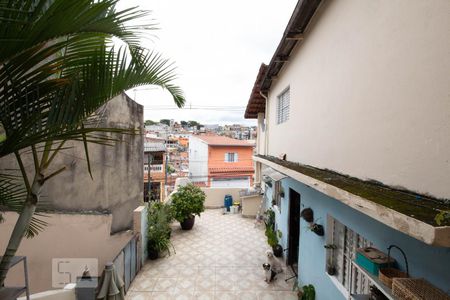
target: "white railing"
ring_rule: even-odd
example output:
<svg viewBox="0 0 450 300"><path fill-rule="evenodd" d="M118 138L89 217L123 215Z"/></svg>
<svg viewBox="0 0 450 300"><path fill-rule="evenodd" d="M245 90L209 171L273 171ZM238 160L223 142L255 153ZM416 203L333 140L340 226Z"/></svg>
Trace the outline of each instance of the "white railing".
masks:
<svg viewBox="0 0 450 300"><path fill-rule="evenodd" d="M150 172L162 173L164 170L164 169L162 164L158 164L160 165L151 165ZM148 171L148 166L146 165L144 165L144 173L147 173Z"/></svg>

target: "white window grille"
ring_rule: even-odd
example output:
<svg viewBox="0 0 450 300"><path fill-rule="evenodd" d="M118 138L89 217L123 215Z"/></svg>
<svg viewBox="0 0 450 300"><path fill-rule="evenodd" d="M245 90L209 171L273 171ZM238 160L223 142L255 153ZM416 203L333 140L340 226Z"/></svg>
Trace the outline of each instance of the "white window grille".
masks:
<svg viewBox="0 0 450 300"><path fill-rule="evenodd" d="M225 162L237 162L238 160L238 153L225 153Z"/></svg>
<svg viewBox="0 0 450 300"><path fill-rule="evenodd" d="M289 87L283 91L278 97L277 108L277 124L285 123L288 119L289 121L290 101L290 89Z"/></svg>
<svg viewBox="0 0 450 300"><path fill-rule="evenodd" d="M276 206L280 213L281 213L281 196L280 194L282 190L281 181L277 181L276 180L275 185L273 192L273 205Z"/></svg>
<svg viewBox="0 0 450 300"><path fill-rule="evenodd" d="M333 275L346 291L350 294L369 294L369 288L370 282L366 275L353 266L351 262L355 260L356 254L356 249L365 247L372 246L372 242L367 240L356 232L341 223L337 220L330 216L328 216L327 244L333 246L332 248L327 250L327 267L331 266L335 266L335 274Z"/></svg>

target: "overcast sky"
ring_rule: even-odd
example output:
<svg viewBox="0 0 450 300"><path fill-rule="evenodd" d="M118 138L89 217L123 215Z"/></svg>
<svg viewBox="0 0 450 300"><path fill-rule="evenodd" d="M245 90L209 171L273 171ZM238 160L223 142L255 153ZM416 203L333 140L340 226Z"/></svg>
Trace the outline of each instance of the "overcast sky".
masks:
<svg viewBox="0 0 450 300"><path fill-rule="evenodd" d="M172 109L166 110L156 107L174 105L168 93L148 88L141 88L137 91L129 90L127 94L145 107L144 119L159 120L165 118L179 120L195 120L205 124L226 124L235 123L255 125L255 121L244 120L243 114L260 65L269 62L280 40L284 30L296 4L294 0L271 1L267 0L236 0L222 1L200 0L155 0L149 1L121 0L119 9L132 6L139 6L143 9L152 11L152 17L158 24L159 30L153 33L157 36L143 43L149 49L155 49L174 62L177 67L178 78L177 83L184 90L187 102L185 107L213 106L232 107L227 110Z"/></svg>

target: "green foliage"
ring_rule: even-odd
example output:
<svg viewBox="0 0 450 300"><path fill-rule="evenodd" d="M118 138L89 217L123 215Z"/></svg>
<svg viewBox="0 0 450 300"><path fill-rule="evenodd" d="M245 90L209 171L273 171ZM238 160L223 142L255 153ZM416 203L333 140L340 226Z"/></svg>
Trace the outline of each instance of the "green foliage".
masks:
<svg viewBox="0 0 450 300"><path fill-rule="evenodd" d="M188 122L188 126L191 127L197 127L195 128L200 129L201 125L199 122L195 121L191 121L193 120L189 121Z"/></svg>
<svg viewBox="0 0 450 300"><path fill-rule="evenodd" d="M175 77L173 65L159 54L140 47L140 38L156 28L154 24L143 24L143 18L148 16L150 12L132 8L119 11L114 8L117 0L75 0L18 0L0 2L0 97L0 122L1 126L0 157L14 153L18 161L24 152L29 153L33 146L34 165L39 168L33 173L42 173L45 181L63 171L65 166L51 166L53 159L63 147L66 140L83 141L88 170L92 169L88 153L88 143L111 145L120 140L119 134L136 134L135 128L101 128L101 117L95 113L107 101L125 90L145 84L160 86L171 93L176 104L182 107L184 99L181 89L173 84ZM9 182L0 184L1 210L15 210L16 205L17 185L12 190ZM21 170L22 178L19 183L25 196L31 193L32 178L27 178L25 170ZM113 47L113 37L124 42L122 47ZM59 171L50 173L50 166ZM26 197L22 197L22 207ZM41 228L37 222L35 228Z"/></svg>
<svg viewBox="0 0 450 300"><path fill-rule="evenodd" d="M313 285L312 284L306 285L300 288L300 284L299 284L298 280L295 280L293 287L293 291L297 291L298 299L301 300L315 300L315 289Z"/></svg>
<svg viewBox="0 0 450 300"><path fill-rule="evenodd" d="M300 299L305 300L315 300L315 289L313 285L309 284L302 287L303 293L302 298Z"/></svg>
<svg viewBox="0 0 450 300"><path fill-rule="evenodd" d="M270 208L264 213L266 217L265 217L264 223L265 221L265 236L266 234L268 244L272 247L276 246L279 242L279 238L283 237L282 236L282 232L279 230L275 231L275 212Z"/></svg>
<svg viewBox="0 0 450 300"><path fill-rule="evenodd" d="M275 231L269 227L269 228L266 227L265 235L266 235L269 246L274 247L279 243L279 238L283 237L282 236L282 232L279 230Z"/></svg>
<svg viewBox="0 0 450 300"><path fill-rule="evenodd" d="M162 203L154 202L149 205L147 220L148 218L148 231L147 235L148 239L152 246L158 253L162 253L167 251L170 256L170 248L174 248L170 241L170 231L171 233L170 223L172 222L173 218L172 210L170 206Z"/></svg>
<svg viewBox="0 0 450 300"><path fill-rule="evenodd" d="M205 193L198 187L192 184L188 184L188 185L178 188L177 192L173 194L171 199L171 203L173 210L175 219L181 222L189 218L194 215L200 216L200 213L204 211Z"/></svg>
<svg viewBox="0 0 450 300"><path fill-rule="evenodd" d="M145 120L145 123L143 124L147 125L145 126L154 125L158 123L151 120Z"/></svg>
<svg viewBox="0 0 450 300"><path fill-rule="evenodd" d="M164 125L170 126L170 120L168 119L162 119L159 121L161 124L166 124Z"/></svg>
<svg viewBox="0 0 450 300"><path fill-rule="evenodd" d="M116 0L26 0L0 1L0 121L4 137L0 142L0 158L13 153L20 168L21 179L19 184L0 178L0 210L14 210L20 214L0 265L0 287L4 283L10 260L17 250L23 234L34 235L46 223L33 217L36 208L40 201L40 194L45 182L71 166L59 164L55 166L55 158L64 147L64 143L69 140L83 143L89 174L91 167L88 151L88 144L112 145L122 139L121 134L138 134L139 128L102 128L101 107L111 99L126 90L143 85L156 85L166 90L171 94L176 105L183 106L185 101L182 90L174 84L175 74L173 65L156 52L144 48L140 45L142 37L148 36L149 30L157 29L154 24L143 22L150 14L135 7L122 10L115 10ZM22 156L32 153L31 167L22 163ZM21 204L17 206L18 197L22 192ZM117 46L113 39L120 41L122 46Z"/></svg>
<svg viewBox="0 0 450 300"><path fill-rule="evenodd" d="M437 224L437 225L441 225L445 220L450 220L450 210L448 211L442 211L435 216L435 220Z"/></svg>
<svg viewBox="0 0 450 300"><path fill-rule="evenodd" d="M264 221L267 229L268 226L274 230L275 226L275 212L270 208L264 212L265 216L266 216Z"/></svg>
<svg viewBox="0 0 450 300"><path fill-rule="evenodd" d="M181 126L186 127L184 126L188 126L188 122L184 121L180 121Z"/></svg>

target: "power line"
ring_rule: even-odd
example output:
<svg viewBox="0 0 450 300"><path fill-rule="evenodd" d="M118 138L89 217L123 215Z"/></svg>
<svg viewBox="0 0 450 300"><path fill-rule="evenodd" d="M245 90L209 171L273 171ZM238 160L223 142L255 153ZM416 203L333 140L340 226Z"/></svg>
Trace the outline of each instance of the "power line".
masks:
<svg viewBox="0 0 450 300"><path fill-rule="evenodd" d="M241 112L245 111L246 107L244 106L218 106L196 105L190 105L185 107L179 108L175 106L171 105L159 105L155 106L148 106L144 107L144 110L203 110L224 111L230 111Z"/></svg>

